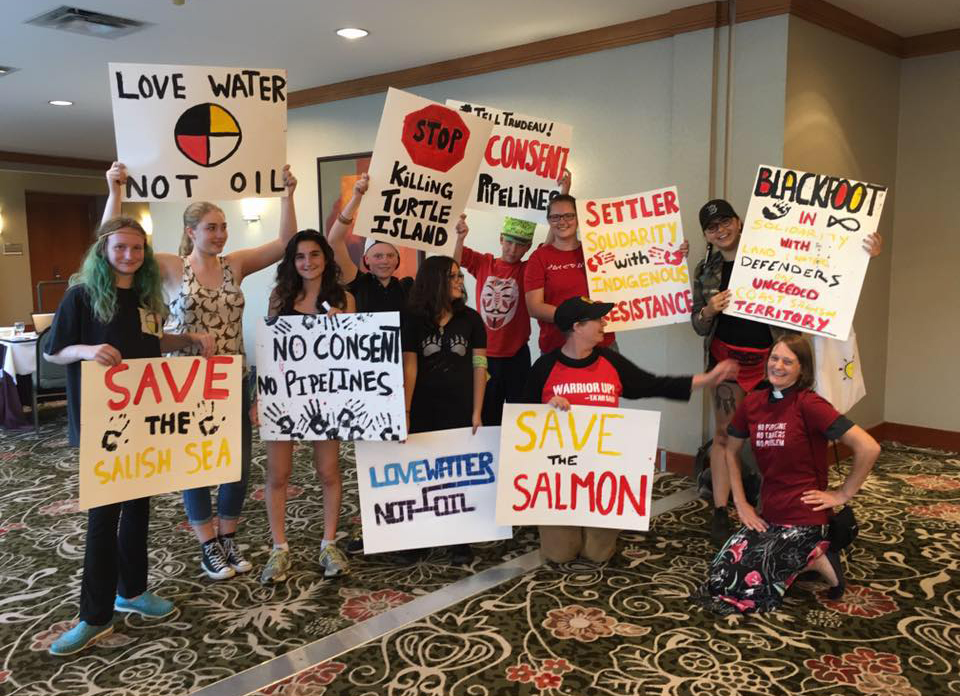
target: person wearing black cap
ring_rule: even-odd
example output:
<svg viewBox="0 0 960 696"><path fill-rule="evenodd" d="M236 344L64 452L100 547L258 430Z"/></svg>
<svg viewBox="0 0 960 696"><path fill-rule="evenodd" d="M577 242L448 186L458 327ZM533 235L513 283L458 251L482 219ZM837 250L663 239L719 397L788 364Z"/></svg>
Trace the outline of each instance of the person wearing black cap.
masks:
<svg viewBox="0 0 960 696"><path fill-rule="evenodd" d="M573 405L618 407L620 396L630 399L659 397L689 401L692 390L715 385L735 375L738 368L733 360L720 361L709 373L676 377L658 377L643 370L617 352L603 346L605 317L614 306L610 303L594 302L584 297L573 297L558 305L554 317L554 325L567 336L562 347L540 357L534 364L524 389L525 403L546 403L561 410L567 410ZM573 526L540 526L542 554L551 562L567 562L581 555L592 562L604 562L613 555L619 530Z"/></svg>
<svg viewBox="0 0 960 696"><path fill-rule="evenodd" d="M776 326L725 314L732 298L728 287L742 231L742 222L728 200L712 199L699 210L699 221L707 243L706 257L697 265L694 275L691 322L696 333L704 337L705 360L708 367L726 359L735 359L740 369L735 378L717 385L713 391L715 430L710 453L710 464L714 511L711 527L711 538L717 546L722 545L731 534L727 508L730 496L730 483L725 461L728 425L744 396L764 379L767 358L774 342L791 331ZM878 232L864 239L863 247L872 257L880 253L883 244Z"/></svg>

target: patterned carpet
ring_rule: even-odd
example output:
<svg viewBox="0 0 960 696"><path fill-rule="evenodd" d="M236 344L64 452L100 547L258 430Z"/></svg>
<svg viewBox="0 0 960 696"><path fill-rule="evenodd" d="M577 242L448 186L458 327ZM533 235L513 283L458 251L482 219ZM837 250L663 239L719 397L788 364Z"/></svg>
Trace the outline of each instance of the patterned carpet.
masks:
<svg viewBox="0 0 960 696"><path fill-rule="evenodd" d="M652 696L816 695L821 696L944 696L960 693L960 462L957 455L888 445L856 506L862 532L847 566L848 591L840 601L828 601L819 582L802 582L792 589L783 610L767 615L716 617L688 603L687 596L703 578L712 552L706 535L708 507L699 500L656 518L650 533L625 535L627 544L611 563L602 568L576 563L554 568L546 566L262 690L262 696L331 696L428 695L497 696L505 694Z"/></svg>
<svg viewBox="0 0 960 696"><path fill-rule="evenodd" d="M377 555L355 561L350 576L327 581L317 570L316 558L322 533L322 494L305 447L297 450L287 509L287 526L296 571L284 585L263 588L257 580L269 552L269 535L263 499L265 456L261 443L255 443L253 473L239 539L255 571L240 578L218 583L209 581L200 570L198 548L187 525L179 495L154 496L151 509L150 588L177 603L178 611L164 620L148 620L132 614L117 614L114 634L72 658L54 658L46 652L52 640L75 623L81 577L86 515L77 510L76 453L66 443L64 408L44 408L41 433L0 431L0 694L147 696L176 696L186 694L492 566L537 548L535 534L529 529L518 530L512 541L474 545L478 555L470 568L449 566L443 553L435 551L417 565L401 564L394 555ZM359 511L351 447L345 447L342 536L359 535ZM689 485L684 479L668 476L659 481L653 492L657 498Z"/></svg>

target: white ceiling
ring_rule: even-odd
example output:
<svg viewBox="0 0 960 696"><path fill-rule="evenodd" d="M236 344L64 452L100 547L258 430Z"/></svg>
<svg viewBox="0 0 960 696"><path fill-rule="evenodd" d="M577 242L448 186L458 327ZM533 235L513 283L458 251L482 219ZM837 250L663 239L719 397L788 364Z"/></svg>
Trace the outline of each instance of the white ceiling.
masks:
<svg viewBox="0 0 960 696"><path fill-rule="evenodd" d="M642 18L693 4L698 0L542 0L346 0L188 0L180 7L167 0L65 0L63 4L148 22L153 26L130 36L109 40L26 25L22 22L61 5L57 0L6 0L0 3L0 64L20 69L0 79L0 150L108 160L115 152L106 63L111 62L167 63L287 69L291 91L493 50ZM960 0L832 0L835 4L903 36L960 28ZM368 38L350 43L334 35L335 28L358 25L372 32ZM51 99L73 100L73 107L57 108L46 104Z"/></svg>

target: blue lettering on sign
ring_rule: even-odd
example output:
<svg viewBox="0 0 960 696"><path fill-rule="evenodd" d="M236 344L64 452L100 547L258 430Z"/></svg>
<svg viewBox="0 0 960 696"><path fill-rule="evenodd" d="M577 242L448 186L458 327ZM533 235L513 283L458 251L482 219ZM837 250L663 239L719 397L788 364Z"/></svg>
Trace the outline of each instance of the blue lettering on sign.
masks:
<svg viewBox="0 0 960 696"><path fill-rule="evenodd" d="M414 460L404 465L400 463L389 463L385 465L379 478L376 466L369 468L370 483L373 488L380 488L415 483L423 483L457 478L462 480L445 484L444 488L487 484L495 482L495 476L491 466L494 459L492 452L478 452L437 457L433 462L426 459Z"/></svg>

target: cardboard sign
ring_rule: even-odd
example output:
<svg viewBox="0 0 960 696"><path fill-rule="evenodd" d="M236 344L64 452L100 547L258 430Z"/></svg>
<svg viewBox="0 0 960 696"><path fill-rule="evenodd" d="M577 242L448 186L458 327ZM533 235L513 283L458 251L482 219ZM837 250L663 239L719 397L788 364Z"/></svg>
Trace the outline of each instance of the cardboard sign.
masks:
<svg viewBox="0 0 960 696"><path fill-rule="evenodd" d="M109 63L109 74L118 158L129 170L124 199L132 201L166 201L221 200L284 195L282 168L286 161L286 72L282 70L248 70L235 68Z"/></svg>
<svg viewBox="0 0 960 696"><path fill-rule="evenodd" d="M402 246L450 255L456 243L455 227L468 199L492 126L489 122L408 93L391 88L388 92L369 169L370 187L357 212L354 233Z"/></svg>
<svg viewBox="0 0 960 696"><path fill-rule="evenodd" d="M513 217L539 223L544 222L548 202L561 192L557 183L566 168L572 139L572 127L549 119L542 119L485 106L448 99L446 104L462 113L472 114L493 123L493 130L486 145L478 174L467 207L478 210L491 210Z"/></svg>
<svg viewBox="0 0 960 696"><path fill-rule="evenodd" d="M758 171L729 285L732 295L726 313L744 318L843 341L848 338L870 255L862 247L863 239L877 230L887 187L836 177L762 165Z"/></svg>
<svg viewBox="0 0 960 696"><path fill-rule="evenodd" d="M81 371L80 509L86 509L136 498L240 480L241 472L241 443L242 359L237 356L218 356L208 359L197 357L154 358L128 360L109 368L92 361L83 361Z"/></svg>
<svg viewBox="0 0 960 696"><path fill-rule="evenodd" d="M506 404L504 408L500 450L500 479L497 490L496 523L501 524L569 525L639 530L646 531L649 526L654 468L660 417L659 412L573 405L566 413L545 405Z"/></svg>
<svg viewBox="0 0 960 696"><path fill-rule="evenodd" d="M361 442L356 445L357 475L365 553L372 553L504 539L512 537L511 526L498 526L494 521L497 488L500 427L482 427L474 436L471 427L410 435L404 444Z"/></svg>
<svg viewBox="0 0 960 696"><path fill-rule="evenodd" d="M263 440L400 440L406 437L406 426L399 312L327 315L299 315L261 319L256 330L257 386L260 435Z"/></svg>
<svg viewBox="0 0 960 696"><path fill-rule="evenodd" d="M616 304L607 317L607 331L613 332L686 322L692 309L692 299L687 261L679 248L684 240L676 186L622 197L603 199L580 199L576 202L591 300Z"/></svg>

